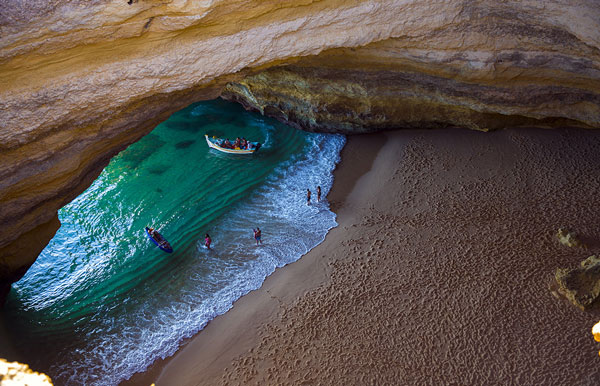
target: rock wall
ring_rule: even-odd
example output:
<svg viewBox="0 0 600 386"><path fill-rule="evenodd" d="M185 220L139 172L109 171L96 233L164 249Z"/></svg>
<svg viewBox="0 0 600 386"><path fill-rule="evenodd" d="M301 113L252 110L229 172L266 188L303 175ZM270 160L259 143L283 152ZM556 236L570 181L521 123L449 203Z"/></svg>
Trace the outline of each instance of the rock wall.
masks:
<svg viewBox="0 0 600 386"><path fill-rule="evenodd" d="M211 1L177 0L3 0L0 4L0 188L0 297L27 269L58 227L57 210L82 192L94 180L112 156L150 131L156 124L189 103L218 96L228 81L227 96L259 110L307 128L351 132L397 127L439 127L458 125L480 129L497 128L509 125L574 125L599 128L600 44L600 4L593 0L518 1L466 0L459 1L377 0L215 0Z"/></svg>
<svg viewBox="0 0 600 386"><path fill-rule="evenodd" d="M465 25L450 25L432 32L418 41L411 38L392 38L362 47L333 49L314 57L302 58L295 63L271 68L228 85L222 94L225 98L299 127L316 131L339 132L363 132L401 128L435 128L455 126L485 131L507 127L554 127L575 126L588 128L600 127L600 51L562 30L552 29L505 14L506 21L499 25L488 18L478 18ZM464 39L465 30L485 32L486 40ZM511 39L500 39L509 29L515 34ZM498 38L490 45L491 37Z"/></svg>

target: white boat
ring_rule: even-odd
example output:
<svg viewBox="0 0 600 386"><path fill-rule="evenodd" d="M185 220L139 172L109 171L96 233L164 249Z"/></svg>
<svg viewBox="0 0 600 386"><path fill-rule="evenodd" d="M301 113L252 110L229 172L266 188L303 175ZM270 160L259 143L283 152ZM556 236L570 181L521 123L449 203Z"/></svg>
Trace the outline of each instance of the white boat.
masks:
<svg viewBox="0 0 600 386"><path fill-rule="evenodd" d="M248 142L248 145L246 149L243 149L238 147L234 148L230 148L222 147L225 140L215 137L209 138L209 136L205 134L206 141L209 147L222 152L232 154L251 154L255 152L260 148L261 144L258 142Z"/></svg>

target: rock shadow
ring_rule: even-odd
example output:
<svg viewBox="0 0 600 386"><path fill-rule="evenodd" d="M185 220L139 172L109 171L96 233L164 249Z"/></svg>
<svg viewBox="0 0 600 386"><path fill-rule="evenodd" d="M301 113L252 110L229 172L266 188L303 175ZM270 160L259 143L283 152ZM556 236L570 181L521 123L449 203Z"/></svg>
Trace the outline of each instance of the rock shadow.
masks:
<svg viewBox="0 0 600 386"><path fill-rule="evenodd" d="M140 164L154 153L161 147L167 143L157 135L150 133L138 142L130 146L121 153L122 159L129 167L136 169Z"/></svg>
<svg viewBox="0 0 600 386"><path fill-rule="evenodd" d="M184 149L188 148L195 143L196 143L196 140L189 140L185 141L182 141L175 144L175 148L178 149Z"/></svg>
<svg viewBox="0 0 600 386"><path fill-rule="evenodd" d="M583 244L587 247L591 254L594 254L592 250L596 250L595 254L599 252L596 251L600 250L600 237L597 235L578 235L579 238Z"/></svg>
<svg viewBox="0 0 600 386"><path fill-rule="evenodd" d="M169 167L168 165L154 165L147 168L148 172L155 175L161 175L170 168Z"/></svg>

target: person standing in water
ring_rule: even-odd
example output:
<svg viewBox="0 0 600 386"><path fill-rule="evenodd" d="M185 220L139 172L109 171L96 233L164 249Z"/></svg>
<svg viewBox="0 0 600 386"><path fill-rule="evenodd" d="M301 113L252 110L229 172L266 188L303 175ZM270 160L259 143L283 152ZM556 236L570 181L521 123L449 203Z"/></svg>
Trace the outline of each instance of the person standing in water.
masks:
<svg viewBox="0 0 600 386"><path fill-rule="evenodd" d="M317 186L317 202L320 202L321 196L321 187L319 186Z"/></svg>
<svg viewBox="0 0 600 386"><path fill-rule="evenodd" d="M307 205L310 205L311 203L311 192L308 188L307 190Z"/></svg>
<svg viewBox="0 0 600 386"><path fill-rule="evenodd" d="M205 245L207 249L210 249L210 246L212 241L208 233L205 236Z"/></svg>
<svg viewBox="0 0 600 386"><path fill-rule="evenodd" d="M261 231L259 227L255 228L257 229L253 229L254 235L254 237L256 241L256 244L258 247L259 241L262 245L261 236Z"/></svg>

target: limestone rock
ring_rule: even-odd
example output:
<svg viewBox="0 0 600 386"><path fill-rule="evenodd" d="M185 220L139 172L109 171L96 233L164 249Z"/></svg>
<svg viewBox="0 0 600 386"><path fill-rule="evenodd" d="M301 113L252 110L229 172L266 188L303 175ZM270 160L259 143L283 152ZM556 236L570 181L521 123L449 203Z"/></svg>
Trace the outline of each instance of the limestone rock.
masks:
<svg viewBox="0 0 600 386"><path fill-rule="evenodd" d="M556 270L555 277L558 284L558 291L576 306L583 310L589 307L593 304L600 294L600 258L595 256L591 256L580 263L580 267L571 269L560 268Z"/></svg>
<svg viewBox="0 0 600 386"><path fill-rule="evenodd" d="M600 322L599 322L595 324L592 329L592 333L595 341L600 342ZM600 355L600 352L599 353Z"/></svg>
<svg viewBox="0 0 600 386"><path fill-rule="evenodd" d="M575 233L570 232L567 230L559 228L558 232L557 233L557 237L560 243L563 245L570 247L580 247L584 246L582 242L578 239Z"/></svg>
<svg viewBox="0 0 600 386"><path fill-rule="evenodd" d="M600 93L584 84L561 78L571 71L579 72L565 62L561 69L538 68L539 60L549 60L555 54L537 52L534 56L522 50L507 53L491 52L484 46L469 47L483 56L476 59L466 54L456 54L462 50L449 44L457 39L439 43L438 49L445 46L448 52L425 52L411 48L412 40L392 38L355 49L332 49L314 57L300 59L294 64L272 68L230 84L225 88L223 97L297 127L317 131L351 133L376 131L384 129L465 127L485 131L509 127L600 127ZM537 41L538 47L548 45L543 51L550 49L550 41ZM579 43L575 43L583 53L588 50ZM593 81L596 87L600 86L600 76ZM600 55L590 52L600 63ZM512 72L519 66L518 76ZM451 27L446 38L454 33ZM547 78L541 79L541 73L546 73ZM529 40L533 44L536 39L532 36ZM432 42L421 42L428 47Z"/></svg>
<svg viewBox="0 0 600 386"><path fill-rule="evenodd" d="M600 127L600 4L595 0L449 1L341 0L250 0L242 2L219 0L207 2L171 0L60 0L48 1L4 0L0 2L0 184L0 295L24 272L55 231L57 211L88 187L114 155L149 132L156 124L192 102L218 97L228 82L227 95L263 112L303 128L350 133L401 127L432 127L463 126L484 130L513 126L558 126Z"/></svg>
<svg viewBox="0 0 600 386"><path fill-rule="evenodd" d="M50 378L45 374L36 372L30 369L28 365L23 364L16 362L8 362L0 357L0 386L21 386L25 385L36 386L52 385L53 384Z"/></svg>

